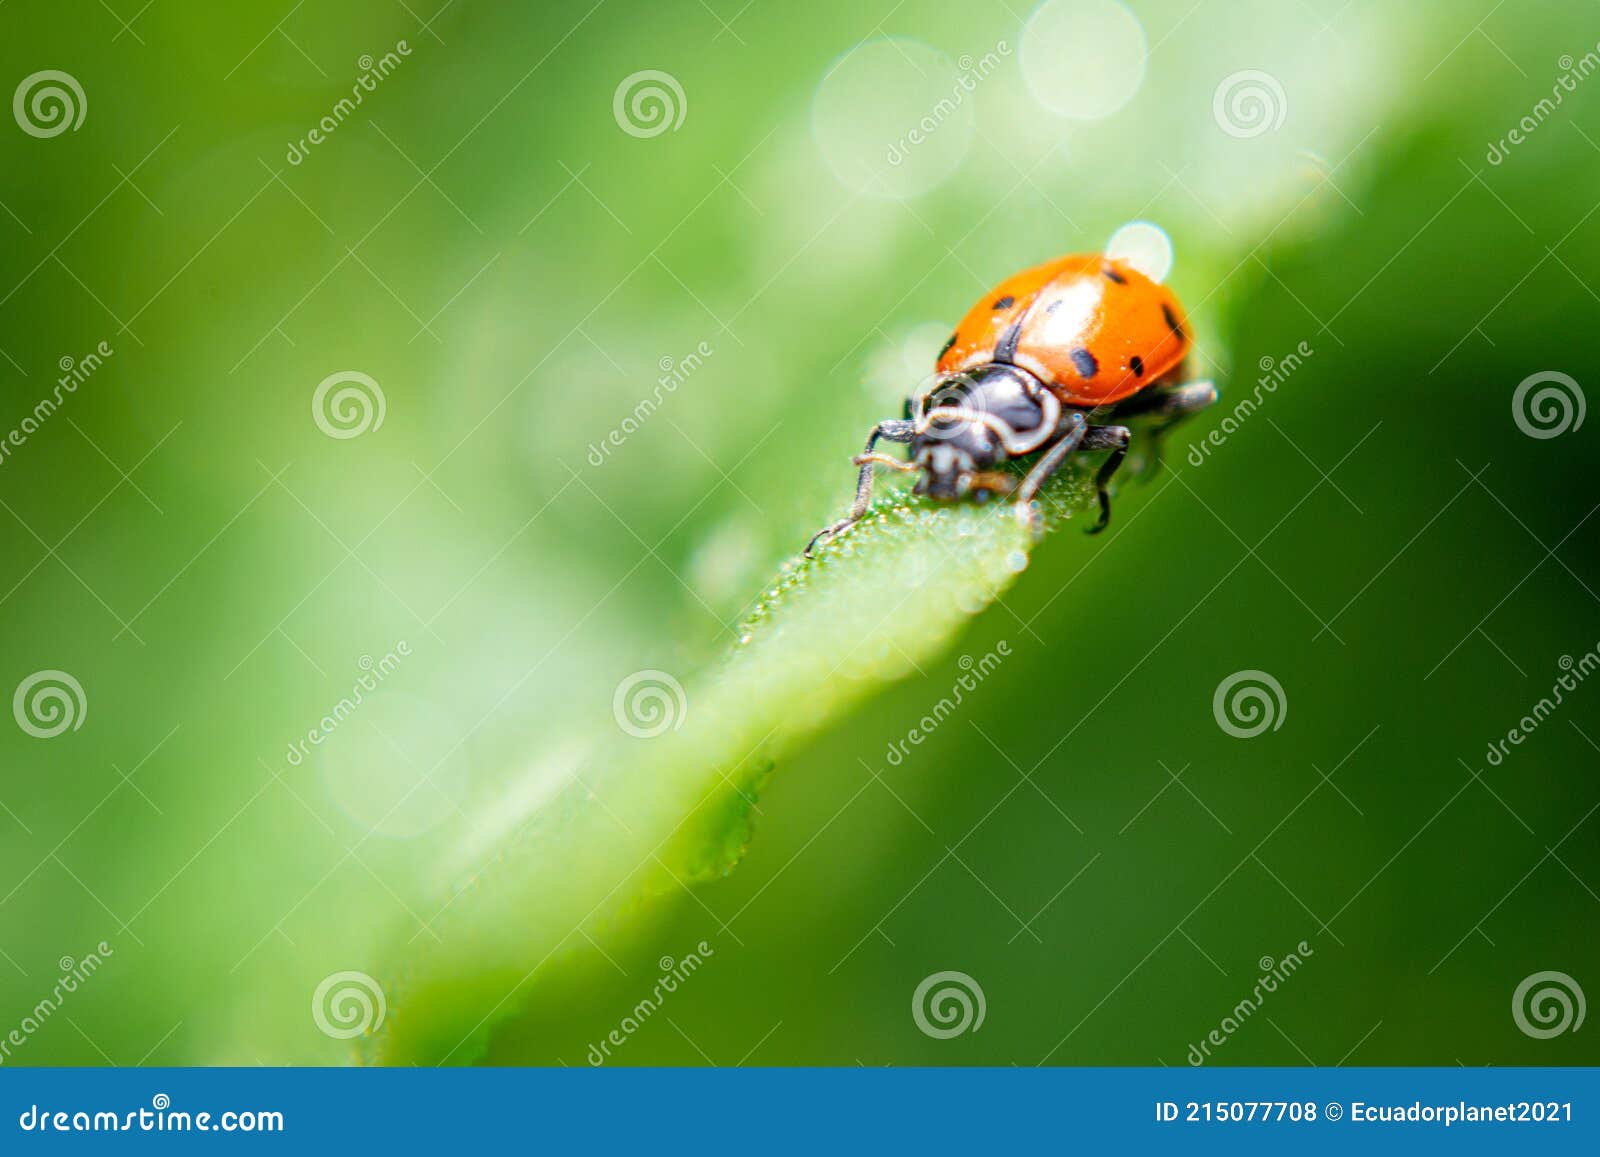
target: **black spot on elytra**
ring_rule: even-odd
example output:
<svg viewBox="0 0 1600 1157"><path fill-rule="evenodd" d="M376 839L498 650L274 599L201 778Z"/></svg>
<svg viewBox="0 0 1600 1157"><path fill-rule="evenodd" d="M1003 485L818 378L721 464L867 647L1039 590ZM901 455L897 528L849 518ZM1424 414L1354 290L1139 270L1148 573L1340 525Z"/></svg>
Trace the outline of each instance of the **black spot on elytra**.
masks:
<svg viewBox="0 0 1600 1157"><path fill-rule="evenodd" d="M1102 273L1109 280L1117 284L1126 284L1126 279L1117 272L1110 264L1103 266Z"/></svg>
<svg viewBox="0 0 1600 1157"><path fill-rule="evenodd" d="M940 350L936 360L942 359L955 345L958 337L957 333L953 333Z"/></svg>
<svg viewBox="0 0 1600 1157"><path fill-rule="evenodd" d="M1136 377L1142 377L1144 372L1144 366L1142 358L1137 355L1135 355L1130 358L1129 366Z"/></svg>
<svg viewBox="0 0 1600 1157"><path fill-rule="evenodd" d="M1069 355L1079 375L1085 379L1093 378L1098 370L1098 363L1093 354L1087 348L1079 347L1070 351Z"/></svg>
<svg viewBox="0 0 1600 1157"><path fill-rule="evenodd" d="M1020 339L1021 322L1016 322L1009 326L1002 334L994 350L994 359L999 362L1011 363L1015 355Z"/></svg>
<svg viewBox="0 0 1600 1157"><path fill-rule="evenodd" d="M996 311L1011 307L1015 302L1015 298L1011 295L1005 295L994 302L992 309Z"/></svg>
<svg viewBox="0 0 1600 1157"><path fill-rule="evenodd" d="M1185 331L1169 305L1162 304L1162 311L1165 321L1172 332L1180 341L1185 339Z"/></svg>

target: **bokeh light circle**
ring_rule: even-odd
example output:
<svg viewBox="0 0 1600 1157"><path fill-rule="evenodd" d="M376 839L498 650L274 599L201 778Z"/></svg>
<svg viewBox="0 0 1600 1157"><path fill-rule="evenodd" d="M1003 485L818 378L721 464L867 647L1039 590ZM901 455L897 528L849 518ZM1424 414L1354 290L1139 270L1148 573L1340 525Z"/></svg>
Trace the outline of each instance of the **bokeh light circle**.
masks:
<svg viewBox="0 0 1600 1157"><path fill-rule="evenodd" d="M1034 98L1054 112L1074 119L1097 120L1114 114L1135 95L1145 75L1147 40L1138 18L1124 5L1113 0L1047 0L1031 14L1021 37L1020 58L1023 75Z"/></svg>
<svg viewBox="0 0 1600 1157"><path fill-rule="evenodd" d="M884 416L897 416L902 401L933 369L940 349L949 335L950 323L938 321L922 321L896 330L869 349L863 367L861 384L865 393L884 408Z"/></svg>
<svg viewBox="0 0 1600 1157"><path fill-rule="evenodd" d="M1157 283L1164 281L1171 269L1174 259L1172 243L1166 232L1158 226L1148 221L1134 221L1120 227L1107 242L1105 252L1107 256L1122 260Z"/></svg>
<svg viewBox="0 0 1600 1157"><path fill-rule="evenodd" d="M944 182L966 158L975 131L974 93L961 83L963 75L955 61L923 42L901 36L867 41L837 61L821 80L813 99L811 114L812 136L829 167L844 185L856 191L889 198L910 198L924 193Z"/></svg>

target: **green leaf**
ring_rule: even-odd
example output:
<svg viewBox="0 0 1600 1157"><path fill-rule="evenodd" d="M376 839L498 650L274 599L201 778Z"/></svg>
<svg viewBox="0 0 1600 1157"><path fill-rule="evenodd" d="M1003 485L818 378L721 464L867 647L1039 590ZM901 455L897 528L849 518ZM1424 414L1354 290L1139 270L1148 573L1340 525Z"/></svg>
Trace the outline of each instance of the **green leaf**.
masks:
<svg viewBox="0 0 1600 1157"><path fill-rule="evenodd" d="M540 764L526 776L523 807L462 844L444 875L466 872L431 931L398 949L386 1028L370 1047L371 1058L382 1063L466 1063L481 1054L495 1025L519 1010L538 981L538 973L571 946L625 935L649 916L656 898L733 871L751 838L751 808L763 783L788 754L877 691L948 648L969 619L989 606L1026 567L1038 540L1009 503L940 505L891 491L850 532L821 547L814 559L793 559L755 605L736 647L719 666L685 688L639 683L641 721L662 733L643 739L622 731L580 749L575 757ZM1074 462L1046 485L1039 502L1046 531L1077 514L1076 525L1087 527L1096 513L1091 466Z"/></svg>

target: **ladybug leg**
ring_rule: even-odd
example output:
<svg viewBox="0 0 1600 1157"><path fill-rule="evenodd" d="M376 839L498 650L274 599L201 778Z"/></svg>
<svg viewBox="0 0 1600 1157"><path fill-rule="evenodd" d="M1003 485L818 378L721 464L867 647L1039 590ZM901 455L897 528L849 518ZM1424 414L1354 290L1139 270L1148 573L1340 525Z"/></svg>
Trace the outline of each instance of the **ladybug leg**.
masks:
<svg viewBox="0 0 1600 1157"><path fill-rule="evenodd" d="M1179 420L1211 405L1217 399L1217 389L1211 381L1198 381L1176 386L1157 386L1142 391L1116 404L1110 412L1117 419L1157 417Z"/></svg>
<svg viewBox="0 0 1600 1157"><path fill-rule="evenodd" d="M1117 420L1133 418L1154 418L1158 421L1146 434L1151 473L1160 468L1162 439L1170 429L1188 417L1213 404L1217 398L1216 386L1210 381L1199 381L1178 386L1150 388L1116 405L1110 415Z"/></svg>
<svg viewBox="0 0 1600 1157"><path fill-rule="evenodd" d="M1073 412L1063 418L1057 440L1036 463L1016 489L1015 510L1019 519L1025 522L1036 532L1042 528L1042 518L1031 503L1042 485L1062 464L1074 450L1078 449L1090 427L1082 412Z"/></svg>
<svg viewBox="0 0 1600 1157"><path fill-rule="evenodd" d="M1126 456L1132 433L1126 426L1091 426L1083 439L1081 449L1110 449L1111 453L1102 465L1096 477L1096 487L1100 510L1100 520L1086 533L1097 534L1104 530L1110 521L1111 509L1108 484L1119 468Z"/></svg>
<svg viewBox="0 0 1600 1157"><path fill-rule="evenodd" d="M809 559L819 542L828 540L847 529L864 516L871 500L873 481L873 468L875 464L892 464L893 468L905 471L916 470L914 465L873 452L878 439L901 443L909 443L914 435L914 422L901 420L886 420L879 423L869 434L863 453L852 460L860 469L855 498L846 517L820 530L808 543L803 553Z"/></svg>

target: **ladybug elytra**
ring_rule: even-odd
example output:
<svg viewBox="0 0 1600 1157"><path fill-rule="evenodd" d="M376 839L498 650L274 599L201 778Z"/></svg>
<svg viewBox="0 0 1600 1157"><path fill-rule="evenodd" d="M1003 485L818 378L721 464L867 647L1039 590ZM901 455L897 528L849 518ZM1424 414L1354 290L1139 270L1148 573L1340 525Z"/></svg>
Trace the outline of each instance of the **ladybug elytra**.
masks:
<svg viewBox="0 0 1600 1157"><path fill-rule="evenodd" d="M906 418L879 421L854 464L861 467L855 499L847 516L815 535L804 552L849 528L865 514L871 497L874 465L920 475L914 491L939 500L1012 496L1019 516L1037 526L1032 502L1040 487L1076 450L1109 450L1096 481L1101 516L1089 533L1102 531L1111 518L1108 484L1126 456L1132 432L1119 422L1134 417L1157 419L1151 438L1216 400L1216 388L1209 381L1185 382L1184 368L1192 340L1176 295L1124 261L1094 253L1065 256L1023 271L1001 282L966 314L939 353L933 378L908 401ZM1043 451L1023 478L995 469L1002 463ZM874 451L878 440L910 444L907 461Z"/></svg>

